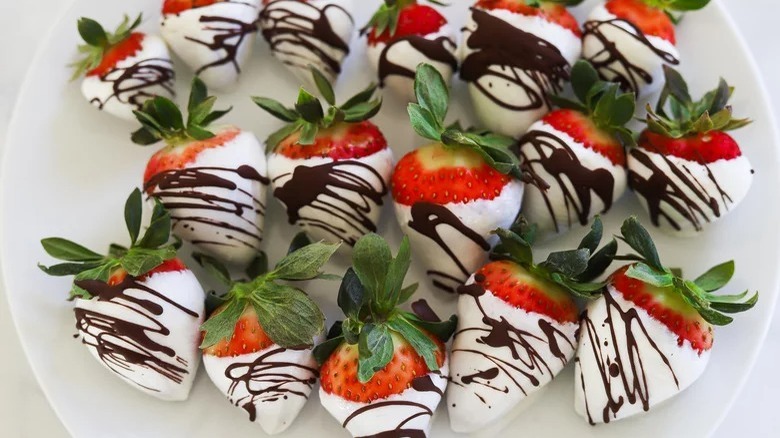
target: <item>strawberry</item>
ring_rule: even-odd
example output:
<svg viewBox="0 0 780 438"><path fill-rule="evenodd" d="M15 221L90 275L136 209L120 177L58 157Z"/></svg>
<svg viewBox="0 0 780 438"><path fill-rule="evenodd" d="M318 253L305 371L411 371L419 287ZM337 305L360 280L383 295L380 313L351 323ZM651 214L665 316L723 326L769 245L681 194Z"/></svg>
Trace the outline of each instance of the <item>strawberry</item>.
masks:
<svg viewBox="0 0 780 438"><path fill-rule="evenodd" d="M464 286L460 286L458 305L459 322L453 343L450 367L451 385L448 391L448 405L451 428L456 432L470 433L489 428L494 432L499 432L493 425L502 423L502 417L511 417L511 413L529 404L534 395L554 379L574 355L579 324L579 311L573 297L595 298L605 283L588 283L608 267L617 250L616 240L597 252L604 231L601 221L597 218L590 232L576 250L553 253L542 263L534 264L531 246L537 230L522 219L510 230L500 229L495 232L502 240L491 255L493 261L479 269Z"/></svg>
<svg viewBox="0 0 780 438"><path fill-rule="evenodd" d="M255 23L260 11L260 0L225 1L215 0L166 0L163 5L161 24L161 35L174 52L211 88L225 90L235 85L249 57L257 28Z"/></svg>
<svg viewBox="0 0 780 438"><path fill-rule="evenodd" d="M367 36L367 59L379 76L380 87L388 87L408 101L414 101L414 79L416 67L421 63L429 63L437 68L448 85L457 68L455 28L449 25L447 19L435 9L427 5L420 4L415 0L386 1L380 6L362 32ZM437 1L431 2L442 5Z"/></svg>
<svg viewBox="0 0 780 438"><path fill-rule="evenodd" d="M296 85L301 84L310 89L316 88L310 72L310 65L319 70L330 83L335 83L342 70L342 65L350 50L350 44L355 28L354 20L351 14L354 7L353 1L331 0L278 0L270 1L264 0L265 7L261 12L258 22L264 38L270 46L272 54L291 71L297 80Z"/></svg>
<svg viewBox="0 0 780 438"><path fill-rule="evenodd" d="M81 18L78 22L78 30L85 44L79 46L79 52L83 54L83 58L71 65L74 69L72 80L83 77L82 92L87 100L98 108L118 117L133 120L133 111L140 109L145 101L159 95L173 97L173 84L175 76L167 47L159 37L135 31L143 19L140 14L132 24L127 15L113 34L107 33L99 23L89 18Z"/></svg>
<svg viewBox="0 0 780 438"><path fill-rule="evenodd" d="M305 292L288 284L277 283L276 280L297 281L311 280L323 275L320 270L338 248L338 244L311 243L300 236L295 239L288 255L278 263L272 271L267 271L267 260L263 253L250 264L246 273L250 281L235 281L231 279L228 270L215 259L203 254L193 254L196 260L228 287L228 292L220 299L223 303L213 312L202 326L202 343L204 366L211 380L232 404L245 410L249 415L250 421L258 423L268 435L282 432L290 426L304 406L317 379L318 371L312 352L315 340L324 334L324 317L320 309Z"/></svg>
<svg viewBox="0 0 780 438"><path fill-rule="evenodd" d="M595 215L607 212L627 189L626 155L624 145L633 143L632 133L624 126L632 119L635 107L634 94L620 94L618 84L600 81L594 68L587 61L580 61L572 68L572 82L577 102L557 97L553 99L561 108L553 111L531 126L519 143L519 154L523 162L523 169L527 174L531 183L525 193L522 212L532 223L536 223L545 236L557 235L577 225L587 225Z"/></svg>
<svg viewBox="0 0 780 438"><path fill-rule="evenodd" d="M494 132L517 138L527 131L529 126L550 111L552 104L547 94L561 92L573 63L580 57L582 43L580 30L575 19L565 7L578 4L582 0L564 1L487 0L478 0L473 8L463 31L463 42L460 49L461 66L460 76L467 83L476 115L484 126Z"/></svg>
<svg viewBox="0 0 780 438"><path fill-rule="evenodd" d="M592 424L606 423L646 412L683 391L701 376L708 363L713 342L713 326L722 326L733 322L729 314L747 311L757 303L758 293L748 298L748 291L737 295L719 295L715 293L726 285L734 274L734 261L716 266L693 281L682 279L681 272L664 267L648 231L633 217L625 221L621 229L621 239L636 252L619 258L636 262L618 270L608 280L606 289L600 298L590 303L583 314L575 363L575 409Z"/></svg>
<svg viewBox="0 0 780 438"><path fill-rule="evenodd" d="M332 87L323 73L311 67L312 81L330 106L325 111L321 102L302 87L294 108L288 108L274 100L258 97L253 98L258 106L288 124L267 138L267 144L270 176L275 196L285 207L290 224L296 224L312 237L332 242L342 241L351 246L363 235L376 230L392 167L392 152L378 127L369 121L380 110L381 100L371 100L376 87L372 85L340 106L336 105Z"/></svg>
<svg viewBox="0 0 780 438"><path fill-rule="evenodd" d="M204 292L196 277L176 256L177 245L169 244L171 217L159 202L155 205L149 228L141 236L142 206L142 193L136 188L125 203L125 219L131 242L129 247L111 244L108 255L102 255L71 241L59 238L47 238L40 241L48 255L67 262L48 267L39 265L45 273L55 276L75 276L70 293L70 300L74 302L77 338L85 345L94 358L133 387L145 393L166 401L179 401L187 399L199 365L196 342L198 329L204 318Z"/></svg>
<svg viewBox="0 0 780 438"><path fill-rule="evenodd" d="M584 26L583 47L583 58L591 62L604 80L618 82L624 90L633 92L640 96L652 94L663 86L663 67L680 64L680 54L676 47L675 22L674 14L700 9L706 6L710 0L671 0L667 1L645 0L608 0L594 8Z"/></svg>
<svg viewBox="0 0 780 438"><path fill-rule="evenodd" d="M444 344L450 337L457 323L457 316L442 322L424 300L411 304L418 314L400 310L398 306L409 300L416 290L417 284L403 288L404 279L411 263L409 239L404 237L395 258L384 238L372 233L363 237L356 243L352 256L352 265L344 275L338 297L338 303L346 317L346 321L334 323L328 335L328 340L315 347L314 354L320 366L321 383L319 395L322 405L354 437L377 436L428 436L432 416L447 386L448 364Z"/></svg>
<svg viewBox="0 0 780 438"><path fill-rule="evenodd" d="M266 187L270 183L266 175L266 159L259 141L253 134L234 126L211 127L212 123L227 113L227 111L212 111L216 98L207 96L206 85L196 77L193 81L188 108L189 114L185 124L181 111L172 101L159 97L147 102L142 111L136 112L136 116L142 127L132 135L132 140L139 145L151 145L163 140L166 145L149 159L144 175L144 190L149 196L160 200L172 214L174 234L225 262L245 265L257 255L262 240L266 199Z"/></svg>
<svg viewBox="0 0 780 438"><path fill-rule="evenodd" d="M631 150L628 158L629 184L649 213L652 223L663 230L682 236L694 235L703 231L707 224L715 222L729 213L746 197L753 180L753 170L748 158L743 155L740 146L726 131L738 129L750 123L748 119L734 119L728 102L733 90L722 78L718 88L705 94L701 100L694 102L681 75L671 68L666 68L666 85L655 111L649 111L647 118L648 127L639 136L638 147ZM665 109L668 102L670 113Z"/></svg>
<svg viewBox="0 0 780 438"><path fill-rule="evenodd" d="M412 126L419 135L436 142L410 152L399 161L392 175L392 191L397 219L402 229L410 238L432 284L443 291L452 292L460 285L485 261L488 251L495 240L489 233L496 228L510 226L519 212L523 193L523 184L515 178L521 177L517 159L507 148L513 143L512 139L486 132L461 131L456 125L445 129L444 120L448 111L449 95L445 81L435 68L423 63L418 69L415 86L419 104L410 104L409 110Z"/></svg>

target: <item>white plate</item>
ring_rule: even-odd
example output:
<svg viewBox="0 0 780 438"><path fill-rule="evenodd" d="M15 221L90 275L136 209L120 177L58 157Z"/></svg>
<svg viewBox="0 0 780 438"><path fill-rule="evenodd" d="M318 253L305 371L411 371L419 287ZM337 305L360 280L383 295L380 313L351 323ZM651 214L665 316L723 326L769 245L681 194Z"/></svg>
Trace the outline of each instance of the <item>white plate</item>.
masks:
<svg viewBox="0 0 780 438"><path fill-rule="evenodd" d="M2 185L2 262L11 310L32 367L51 404L71 434L77 437L213 437L229 432L236 437L260 436L262 431L226 401L201 370L188 402L165 403L139 393L102 368L71 335L76 332L70 304L65 301L69 280L45 277L35 266L38 261L50 262L37 242L45 236L65 236L98 249L125 238L121 209L128 192L140 183L145 162L155 149L133 146L128 137L134 127L90 108L64 66L72 61L78 41L75 25L78 16L90 16L108 24L118 22L122 12L115 1L76 0L46 40L31 68L10 125ZM717 427L745 381L765 337L777 297L780 254L778 182L778 145L769 107L755 65L731 21L717 2L701 12L690 14L680 26L678 39L683 57L682 71L690 78L696 95L714 86L721 75L737 88L733 103L738 115L751 115L757 122L735 134L757 170L755 185L740 209L695 240L677 240L658 235L659 246L666 264L683 267L693 277L717 262L735 258L739 270L730 287L735 291L758 288L762 293L758 307L728 327L718 329L710 367L701 379L685 393L643 417L592 428L573 412L573 374L568 368L530 410L515 420L505 431L535 437L631 437L709 436ZM226 120L251 130L263 139L277 123L250 102L249 95L266 95L291 103L298 87L284 68L269 56L266 44L260 42L238 90L221 98L221 106L236 106ZM378 119L397 157L423 143L409 128L404 106L390 97ZM348 436L320 406L315 393L296 423L283 437ZM369 83L371 76L364 64L363 43L355 38L338 91L344 97ZM278 204L271 203L265 246L272 260L281 255L296 230L288 226ZM615 232L627 214L644 215L630 192L606 218L607 231ZM156 26L160 0L127 0L121 3L127 13L145 12L147 32ZM331 319L339 314L335 305L336 284L315 283L310 290ZM428 298L440 314L454 310L449 298L423 286L419 295ZM388 205L379 230L396 243L400 234ZM462 108L468 101L461 83L454 90L460 104L451 114L471 123L471 114ZM456 24L462 23L469 0L456 0L446 12ZM440 409L433 431L435 437L450 436L445 409ZM378 1L362 1L355 20L363 24ZM190 76L179 63L179 101L184 101ZM571 246L581 233L554 242L555 249ZM595 2L590 0L575 10L581 19ZM330 272L344 272L345 259L331 264ZM408 281L422 278L414 269Z"/></svg>

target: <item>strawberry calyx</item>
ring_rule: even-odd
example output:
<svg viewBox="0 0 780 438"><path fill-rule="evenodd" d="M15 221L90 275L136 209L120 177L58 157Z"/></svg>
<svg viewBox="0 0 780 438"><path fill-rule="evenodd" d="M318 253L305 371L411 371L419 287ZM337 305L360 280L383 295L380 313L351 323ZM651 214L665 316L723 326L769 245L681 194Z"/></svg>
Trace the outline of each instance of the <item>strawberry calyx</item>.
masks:
<svg viewBox="0 0 780 438"><path fill-rule="evenodd" d="M579 24L576 19L566 8L576 6L582 3L583 0L477 0L476 7L489 10L502 9L510 11L514 13L529 16L538 16L550 22L555 23L569 30L580 38L582 33Z"/></svg>
<svg viewBox="0 0 780 438"><path fill-rule="evenodd" d="M693 11L702 9L708 5L711 0L640 0L646 5L664 12L674 24L678 24L681 18L681 13Z"/></svg>
<svg viewBox="0 0 780 438"><path fill-rule="evenodd" d="M374 44L380 41L386 41L391 39L397 35L403 12L409 8L414 7L418 5L417 0L385 0L371 18L367 24L361 31L364 34L369 33L369 43ZM447 21L437 13L436 22L440 28ZM449 6L445 3L437 0L427 0L431 3L441 6ZM414 27L422 26L422 23L408 23Z"/></svg>
<svg viewBox="0 0 780 438"><path fill-rule="evenodd" d="M279 261L273 269L269 270L266 255L261 251L245 270L248 280L234 280L226 267L213 257L199 253L193 254L193 258L221 283L228 287L228 292L217 299L220 305L201 326L203 338L200 348L213 355L255 352L262 348L262 339L266 336L274 343L284 348L297 349L311 348L316 337L324 332L324 315L315 302L301 289L279 281L293 282L332 277L320 271L341 244L329 244L321 242L311 243L304 234L299 234L294 240L286 257ZM247 319L251 325L258 324L264 335L255 337L256 346L245 351L230 346L232 340L243 337ZM247 313L254 313L251 318L246 318Z"/></svg>
<svg viewBox="0 0 780 438"><path fill-rule="evenodd" d="M572 87L576 100L568 99L557 95L550 96L553 103L560 108L577 111L585 115L594 124L598 131L612 138L623 146L630 146L635 144L634 133L625 126L633 119L636 105L636 99L634 93L620 93L620 84L600 80L598 73L589 61L581 60L572 67L571 78Z"/></svg>
<svg viewBox="0 0 780 438"><path fill-rule="evenodd" d="M347 318L342 322L336 322L329 332L328 340L314 348L314 356L321 366L344 344L356 347L358 354L357 378L359 382L366 383L393 361L395 349L407 343L423 361L428 372L438 371L442 364L442 345L453 335L458 319L455 315L442 322L423 301L412 304L419 314L400 310L398 306L408 301L417 289L417 283L404 287L403 282L411 263L409 239L405 236L394 258L386 241L378 235L371 233L361 238L355 245L352 257L353 264L347 271L342 281L337 302Z"/></svg>
<svg viewBox="0 0 780 438"><path fill-rule="evenodd" d="M625 276L638 280L656 288L666 289L680 295L685 304L697 312L706 322L718 326L724 326L733 322L733 318L727 315L748 311L758 303L759 294L755 293L748 298L749 291L734 295L717 295L713 293L723 288L734 277L735 265L733 261L726 262L712 268L693 281L684 279L679 271L663 266L654 243L648 232L635 217L629 217L622 226L620 239L631 247L636 253L615 257L615 259L635 262L625 272Z"/></svg>
<svg viewBox="0 0 780 438"><path fill-rule="evenodd" d="M438 142L448 148L464 148L476 152L484 161L488 165L500 173L518 179L523 179L523 174L520 169L518 157L508 149L516 142L512 138L486 131L472 130L464 130L456 123L449 126L445 125L445 119L448 112L450 99L449 90L440 72L430 64L422 63L417 67L415 77L414 86L417 103L410 103L407 108L412 126L416 133L422 137Z"/></svg>
<svg viewBox="0 0 780 438"><path fill-rule="evenodd" d="M278 101L263 97L252 97L253 102L264 110L287 124L267 138L266 142L268 151L273 151L285 140L296 134L295 144L304 146L315 145L320 130L325 130L339 124L344 123L352 124L367 121L372 118L380 111L382 102L380 98L371 100L377 88L376 84L372 84L340 105L336 105L336 97L332 85L326 77L314 66L310 66L311 73L320 94L329 105L328 109L323 108L321 101L301 86L297 101L293 108L288 108Z"/></svg>
<svg viewBox="0 0 780 438"><path fill-rule="evenodd" d="M209 125L222 117L233 109L213 111L213 107L217 98L213 96L208 96L208 91L204 82L197 75L192 82L188 105L188 116L185 122L181 109L171 100L161 96L157 96L144 102L142 109L133 113L143 127L132 133L131 140L135 143L143 146L155 144L160 141L165 141L168 146L176 146L194 141L202 141L214 138L216 134L208 129Z"/></svg>
<svg viewBox="0 0 780 438"><path fill-rule="evenodd" d="M729 131L739 129L753 122L749 119L737 119L733 117L732 108L728 103L734 91L721 77L717 88L708 92L699 101L694 101L691 96L686 81L678 71L668 66L664 66L666 82L658 102L654 111L648 103L646 123L649 131L669 138L678 139L718 131Z"/></svg>
<svg viewBox="0 0 780 438"><path fill-rule="evenodd" d="M534 262L532 247L536 240L537 226L528 224L524 217L520 217L510 229L498 229L492 232L501 239L489 255L492 261L507 261L524 269L527 274L544 282L551 282L576 297L591 299L599 296L606 282L592 282L609 267L617 251L617 241L613 240L602 248L598 249L603 236L603 225L600 218L596 217L589 232L582 240L576 249L551 253L546 260L538 264Z"/></svg>
<svg viewBox="0 0 780 438"><path fill-rule="evenodd" d="M75 276L73 285L70 292L70 299L80 298L88 300L92 298L91 294L75 284L80 281L97 280L106 283L129 275L136 278L144 276L175 259L181 242L169 243L171 232L171 216L160 202L156 200L150 223L144 234L140 236L142 217L142 195L140 189L135 189L128 198L125 204L125 223L132 242L129 247L111 244L107 255L100 254L76 243L62 238L46 238L41 241L43 248L50 256L67 262L51 266L37 265L44 273L54 276ZM170 262L168 270L179 270L176 263Z"/></svg>
<svg viewBox="0 0 780 438"><path fill-rule="evenodd" d="M123 55L123 57L131 56L134 51L140 48L140 41L144 35L132 32L142 23L142 13L131 23L129 15L124 15L124 19L113 33L107 32L100 23L90 18L82 17L77 22L78 31L85 44L78 45L78 51L84 57L70 65L74 70L71 80L74 80L86 74L103 74L110 68L100 68L104 61L104 57L108 55L114 49L130 38L138 39L129 53ZM122 59L114 59L113 64Z"/></svg>

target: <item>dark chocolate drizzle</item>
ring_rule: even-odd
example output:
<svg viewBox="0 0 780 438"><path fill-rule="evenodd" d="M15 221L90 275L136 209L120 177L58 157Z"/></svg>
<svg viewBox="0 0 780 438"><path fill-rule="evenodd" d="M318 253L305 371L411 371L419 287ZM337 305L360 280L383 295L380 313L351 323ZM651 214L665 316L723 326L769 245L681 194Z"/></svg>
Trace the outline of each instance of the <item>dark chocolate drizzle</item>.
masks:
<svg viewBox="0 0 780 438"><path fill-rule="evenodd" d="M554 181L563 194L566 208L566 217L570 228L575 220L582 225L587 225L596 212L592 212L593 194L599 197L604 204L604 208L600 213L606 213L611 207L613 203L615 180L610 170L602 168L592 170L582 165L579 159L566 142L554 135L545 131L531 130L521 138L519 153L521 160L521 168L528 183L536 187L543 198L556 232L560 232L559 219L551 201L549 189L553 181L545 179L534 169L534 165L541 165ZM530 159L526 147L532 147L539 157Z"/></svg>
<svg viewBox="0 0 780 438"><path fill-rule="evenodd" d="M270 181L249 165L243 165L235 169L216 167L202 167L168 170L155 175L145 183L144 190L152 197L158 198L171 213L174 231L180 226L193 231L200 226L216 227L222 230L218 233L225 238L218 240L192 240L193 244L233 247L243 246L259 250L259 245L262 240L262 229L253 221L244 216L246 211L252 211L260 215L265 215L265 205L256 195L238 187L236 183L228 176L220 176L219 173L235 174L239 178L258 182L265 187ZM243 222L244 226L238 226L222 221L216 220L211 213L234 215ZM244 202L234 199L233 192L237 190L247 198ZM229 193L222 196L214 193L213 189L222 189Z"/></svg>
<svg viewBox="0 0 780 438"><path fill-rule="evenodd" d="M361 236L377 230L377 225L369 216L373 209L383 205L383 198L388 192L387 185L380 173L371 166L355 160L342 160L310 167L303 165L296 166L291 177L284 185L275 189L273 194L286 206L289 223L319 229L352 246ZM327 213L331 219L320 219L303 215L304 207ZM373 175L373 182L356 174L356 168L367 170ZM345 196L339 191L347 191L357 196ZM276 177L274 181L291 175L287 173Z"/></svg>
<svg viewBox="0 0 780 438"><path fill-rule="evenodd" d="M407 406L414 411L408 417L401 419L395 427L372 435L361 436L355 438L426 438L425 430L407 428L406 425L411 421L419 417L427 416L432 417L434 412L425 405L420 403L408 401L398 401L376 401L358 409L344 420L342 427L346 428L349 423L356 418L363 415L375 416L379 414L372 411L391 406ZM437 393L440 397L443 396L443 391L436 386L430 375L415 378L412 382L412 388L419 392L432 392Z"/></svg>
<svg viewBox="0 0 780 438"><path fill-rule="evenodd" d="M228 391L228 398L235 406L240 407L248 413L251 421L255 421L257 416L256 403L271 403L281 400L285 400L292 396L308 399L312 387L316 382L319 373L317 369L296 363L277 360L275 357L288 350L282 348L275 348L263 354L252 362L236 362L225 369L225 376L232 381ZM236 399L233 395L240 386L250 394ZM309 375L308 379L299 377L294 372L301 370Z"/></svg>
<svg viewBox="0 0 780 438"><path fill-rule="evenodd" d="M479 8L472 8L472 16L477 26L465 42L468 48L475 51L467 56L461 65L461 78L477 87L480 91L497 105L512 111L524 111L551 107L548 93L561 93L565 81L569 79L570 65L556 46L547 41L513 26L507 22ZM513 83L525 90L529 104L519 106L510 104L502 100L503 90L493 88L492 81L486 89L479 80L487 75ZM492 67L499 66L500 70Z"/></svg>
<svg viewBox="0 0 780 438"><path fill-rule="evenodd" d="M412 205L411 210L411 219L408 224L409 227L432 240L446 253L449 258L457 267L460 272L460 277L436 270L429 270L425 273L432 278L433 285L446 292L454 293L457 287L463 284L471 274L469 270L444 240L436 229L440 226L447 226L457 231L480 247L486 252L490 250L490 245L483 236L463 224L457 216L444 206L426 202L419 202Z"/></svg>
<svg viewBox="0 0 780 438"><path fill-rule="evenodd" d="M312 63L312 59L290 50L284 50L283 46L287 44L304 48L309 53L321 61L321 64L329 70L322 73L336 78L341 72L341 60L350 53L349 42L342 39L334 30L327 15L328 9L333 8L339 9L352 20L352 16L341 6L334 4L329 4L321 9L314 5L298 0L278 0L268 5L260 14L259 20L262 30L262 35L269 44L273 53L277 56L285 56L283 62L288 66L306 69ZM313 19L304 14L298 14L290 10L274 5L283 1L294 1L300 7L310 9L311 15L318 17ZM340 58L331 56L316 43L320 43L343 54Z"/></svg>
<svg viewBox="0 0 780 438"><path fill-rule="evenodd" d="M653 82L653 75L631 61L631 54L622 53L617 47L616 43L608 38L605 34L604 27L617 30L636 40L657 56L664 62L671 65L679 65L679 59L670 53L656 48L640 29L632 23L622 19L617 18L605 21L588 21L584 23L583 42L590 38L596 38L604 48L586 59L590 61L604 79L619 83L624 90L639 94L644 84L649 85Z"/></svg>
<svg viewBox="0 0 780 438"><path fill-rule="evenodd" d="M110 83L112 87L112 94L103 100L98 97L91 98L90 102L102 110L109 101L115 99L121 103L130 105L139 111L145 101L160 94L154 93L152 88L161 87L172 97L175 93L173 89L175 74L171 60L157 57L140 61L127 67L116 67L99 78L101 82Z"/></svg>
<svg viewBox="0 0 780 438"><path fill-rule="evenodd" d="M487 405L486 395L479 393L486 390L494 392L509 393L509 387L499 387L490 382L501 374L505 374L520 391L527 395L530 387L538 387L541 383L537 376L546 374L553 378L554 373L539 351L533 346L532 341L546 343L549 347L550 353L564 366L569 359L561 348L562 343L568 344L571 350L575 350L575 340L571 339L545 319L539 318L538 325L544 337L517 328L504 318L497 320L487 315L479 299L487 292L480 284L486 279L480 275L475 275L475 283L458 287L458 293L472 297L483 316L482 321L488 328L476 327L461 329L455 333L455 338L469 332L476 332L483 335L477 338L477 343L484 345L484 349L464 349L454 348L452 353L460 352L480 356L495 364L491 367L468 375L451 375L450 380L453 384L463 387L469 386L473 388L475 397ZM488 349L508 349L511 353L513 361L507 361L497 356L486 353Z"/></svg>
<svg viewBox="0 0 780 438"><path fill-rule="evenodd" d="M442 36L432 40L418 35L412 35L395 39L384 47L379 58L378 73L380 86L384 87L386 78L393 75L405 77L414 80L415 76L415 69L391 62L388 57L389 52L395 45L407 42L415 50L421 54L430 61L442 63L448 65L452 68L453 72L457 71L458 62L453 53L456 47L455 43L450 37Z"/></svg>
<svg viewBox="0 0 780 438"><path fill-rule="evenodd" d="M576 361L579 365L581 355L592 354L597 365L603 387L587 388L583 372L580 364L580 377L584 394L587 395L587 390L596 391L603 390L607 398L607 404L603 408L601 414L604 423L609 423L611 419L610 414L616 415L626 401L630 404L641 403L645 412L650 408L649 397L650 397L648 380L654 377L645 373L643 360L638 347L637 337L642 335L663 362L678 388L679 384L677 377L668 359L659 348L648 332L635 307L623 310L608 290L603 295L607 309L607 318L603 321L594 321L589 318L587 310L582 315L580 336L587 336L591 349L578 349ZM611 343L615 348L602 347L596 325L609 330ZM624 324L622 334L625 338L625 344L618 343L618 328L613 324L617 318ZM585 406L589 423L595 425L592 409L588 404L586 395ZM612 394L618 384L622 389L622 395L616 397ZM627 357L622 356L621 351L627 351Z"/></svg>
<svg viewBox="0 0 780 438"><path fill-rule="evenodd" d="M93 296L93 300L108 302L124 308L133 314L132 318L125 319L78 307L74 308L77 329L81 335L82 343L95 349L100 360L110 369L122 377L138 386L153 392L160 392L161 388L155 388L143 385L134 379L134 367L144 368L178 384L182 383L184 376L189 374L188 362L182 358L171 348L152 339L151 335L191 337L192 333L171 333L170 329L163 324L165 310L161 302L168 303L176 309L194 318L199 318L198 313L184 307L168 298L162 293L140 283L137 278L127 276L121 283L114 285L95 280L76 280L75 285L83 289ZM166 356L167 360L157 355Z"/></svg>
<svg viewBox="0 0 780 438"><path fill-rule="evenodd" d="M638 194L644 198L653 224L659 227L661 217L672 227L677 230L682 230L682 225L678 222L663 208L664 204L678 213L698 231L703 229L704 224L722 216L725 212L721 210L722 206L727 209L729 204L733 204L733 200L721 187L712 171L706 166L708 178L715 186L717 193L710 193L685 165L675 165L665 154L655 154L663 159L668 166L669 170L662 169L655 164L652 157L644 149L635 148L630 151L632 158L647 168L650 172L649 178L644 178L633 169L629 169L628 179L630 187ZM692 197L687 194L692 192Z"/></svg>

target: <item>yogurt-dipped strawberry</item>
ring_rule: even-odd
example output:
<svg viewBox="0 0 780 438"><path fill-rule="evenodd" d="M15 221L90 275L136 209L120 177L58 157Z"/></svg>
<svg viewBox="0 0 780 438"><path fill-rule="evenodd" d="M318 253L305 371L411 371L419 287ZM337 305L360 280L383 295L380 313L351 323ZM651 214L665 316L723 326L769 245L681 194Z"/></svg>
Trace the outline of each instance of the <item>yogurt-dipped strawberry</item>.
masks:
<svg viewBox="0 0 780 438"><path fill-rule="evenodd" d="M67 262L49 267L38 265L47 274L57 276L75 276L69 299L74 302L77 337L103 366L115 373L131 386L145 393L166 401L187 400L200 361L197 346L198 329L204 318L204 291L195 276L176 256L176 246L169 244L171 218L159 202L155 205L149 228L141 236L142 194L137 188L129 197L125 206L125 218L131 241L129 248L112 243L108 255L102 255L73 242L59 238L48 238L41 241L46 252L53 257Z"/></svg>
<svg viewBox="0 0 780 438"><path fill-rule="evenodd" d="M164 0L162 10L161 32L163 37L175 54L185 62L210 88L227 89L236 83L250 55L257 29L256 22L260 9L260 0Z"/></svg>
<svg viewBox="0 0 780 438"><path fill-rule="evenodd" d="M586 226L595 215L607 212L627 189L626 155L624 145L631 145L634 141L631 133L625 126L633 117L635 106L634 94L620 94L618 84L601 82L593 68L587 61L580 61L572 68L572 83L578 102L557 97L553 100L560 107L533 124L519 142L519 153L524 171L528 176L522 212L530 222L538 225L540 233L545 237L560 234L575 226Z"/></svg>
<svg viewBox="0 0 780 438"><path fill-rule="evenodd" d="M328 81L318 70L312 69L310 73L329 106L326 111L318 99L302 88L294 108L286 108L280 103L270 99L254 97L255 104L288 124L269 137L267 143L269 172L274 195L285 207L290 224L297 224L314 239L332 242L344 242L351 247L363 235L376 231L392 168L393 155L381 130L369 120L380 110L381 100L371 100L376 87L372 85L340 106L336 105L333 90Z"/></svg>
<svg viewBox="0 0 780 438"><path fill-rule="evenodd" d="M145 100L158 96L174 97L173 87L175 76L167 46L160 37L136 31L142 20L141 14L131 23L126 14L124 20L113 34L109 33L96 21L88 18L81 18L78 22L78 31L85 44L79 46L79 53L83 55L82 59L72 65L74 69L72 80L83 78L81 88L83 94L88 101L99 109L126 120L134 120L133 111L140 109Z"/></svg>
<svg viewBox="0 0 780 438"><path fill-rule="evenodd" d="M315 243L294 249L269 272L264 254L251 263L246 273L250 280L236 281L231 279L227 269L216 260L203 254L194 254L195 258L230 289L222 298L223 303L211 314L202 327L204 337L202 343L204 366L213 383L226 395L231 403L247 412L251 421L258 423L268 435L280 434L290 426L304 406L318 377L318 368L312 353L315 340L324 336L324 316L315 302L303 291L286 283L282 284L276 281L303 281L313 279L323 274L319 271L337 249L338 245Z"/></svg>
<svg viewBox="0 0 780 438"><path fill-rule="evenodd" d="M418 104L409 104L409 112L413 128L420 135L435 142L408 153L398 162L392 176L392 191L397 219L404 233L408 235L415 250L415 257L423 266L428 277L437 288L450 292L465 282L471 274L485 262L489 250L496 239L490 234L493 229L510 227L517 216L522 202L523 184L517 178L521 176L516 157L508 149L513 139L488 133L467 132L454 127L445 128L444 123L448 108L449 96L447 87L442 77L434 67L423 63L417 70L416 88Z"/></svg>
<svg viewBox="0 0 780 438"><path fill-rule="evenodd" d="M419 3L415 0L403 0L397 1L387 0L379 8L363 31L367 39L367 56L370 64L378 74L380 87L387 87L408 101L415 101L414 80L416 68L420 63L427 63L435 67L441 74L448 85L457 67L456 50L456 29L433 7Z"/></svg>
<svg viewBox="0 0 780 438"><path fill-rule="evenodd" d="M606 423L646 412L683 391L701 376L708 363L713 342L713 326L723 326L732 322L732 318L724 314L748 311L757 303L758 293L747 299L748 292L736 295L717 295L713 293L727 284L734 274L734 262L728 262L714 267L694 281L687 280L662 265L650 236L635 218L629 218L621 228L622 238L636 253L632 257L639 262L620 269L610 277L602 298L591 303L583 314L575 363L575 409L591 424Z"/></svg>
<svg viewBox="0 0 780 438"><path fill-rule="evenodd" d="M566 5L575 5L581 1L478 0L472 9L464 30L460 48L461 66L460 77L467 83L475 111L482 125L494 132L513 137L521 136L532 123L536 121L552 108L547 94L561 92L569 74L570 67L581 55L581 33L577 20L566 10Z"/></svg>
<svg viewBox="0 0 780 438"><path fill-rule="evenodd" d="M647 118L648 128L639 135L638 147L631 150L628 158L629 184L649 213L652 224L667 232L680 236L696 235L734 210L747 195L753 180L753 170L748 158L744 156L738 143L728 132L750 124L748 119L734 119L728 101L734 89L721 79L718 88L708 93L698 102L693 102L683 77L668 66L665 73L667 84L654 113L650 110ZM670 113L665 109L669 102Z"/></svg>
<svg viewBox="0 0 780 438"><path fill-rule="evenodd" d="M397 309L413 295L417 284L403 288L404 278L410 265L409 239L404 238L394 259L386 242L374 233L358 240L353 253L353 266L347 270L340 288L338 302L347 319L331 327L328 340L315 348L315 357L321 365L320 372L321 384L319 394L322 405L353 437L382 436L427 437L430 429L431 419L447 387L448 363L444 343L451 336L457 322L455 315L443 323L423 301L413 304L419 315Z"/></svg>
<svg viewBox="0 0 780 438"><path fill-rule="evenodd" d="M633 91L639 96L646 96L660 89L664 83L663 65L680 65L680 54L676 46L675 22L671 14L700 9L706 6L710 0L671 0L667 1L645 0L609 0L599 4L593 9L583 27L583 57L594 65L604 80L620 83L624 91Z"/></svg>
<svg viewBox="0 0 780 438"><path fill-rule="evenodd" d="M158 97L146 103L142 111L135 112L142 128L132 134L132 140L139 145L150 145L163 141L166 145L150 158L144 174L144 190L149 196L160 200L171 213L174 234L224 262L245 265L255 257L262 241L268 179L266 175L266 160L262 146L254 134L231 125L218 126L212 124L229 111L211 111L217 97L208 96L206 85L196 77L193 81L188 107L188 117L185 121L179 108L170 100Z"/></svg>
<svg viewBox="0 0 780 438"><path fill-rule="evenodd" d="M350 50L350 42L355 30L355 25L351 12L354 8L354 0L263 0L265 5L258 22L264 38L270 46L273 55L281 62L290 69L300 83L311 89L315 88L310 71L310 65L319 70L330 83L335 83L342 70L342 65Z"/></svg>
<svg viewBox="0 0 780 438"><path fill-rule="evenodd" d="M458 328L455 334L450 361L450 383L447 402L451 427L455 432L470 433L490 428L496 433L495 425L512 419L510 415L528 406L534 395L554 379L575 354L579 324L579 308L572 297L594 298L605 284L587 282L600 275L610 264L617 248L616 240L597 252L604 231L598 217L591 231L576 250L553 253L542 263L534 264L531 247L536 230L520 220L512 230L495 230L501 241L490 256L493 261L479 269L466 284L458 289Z"/></svg>

